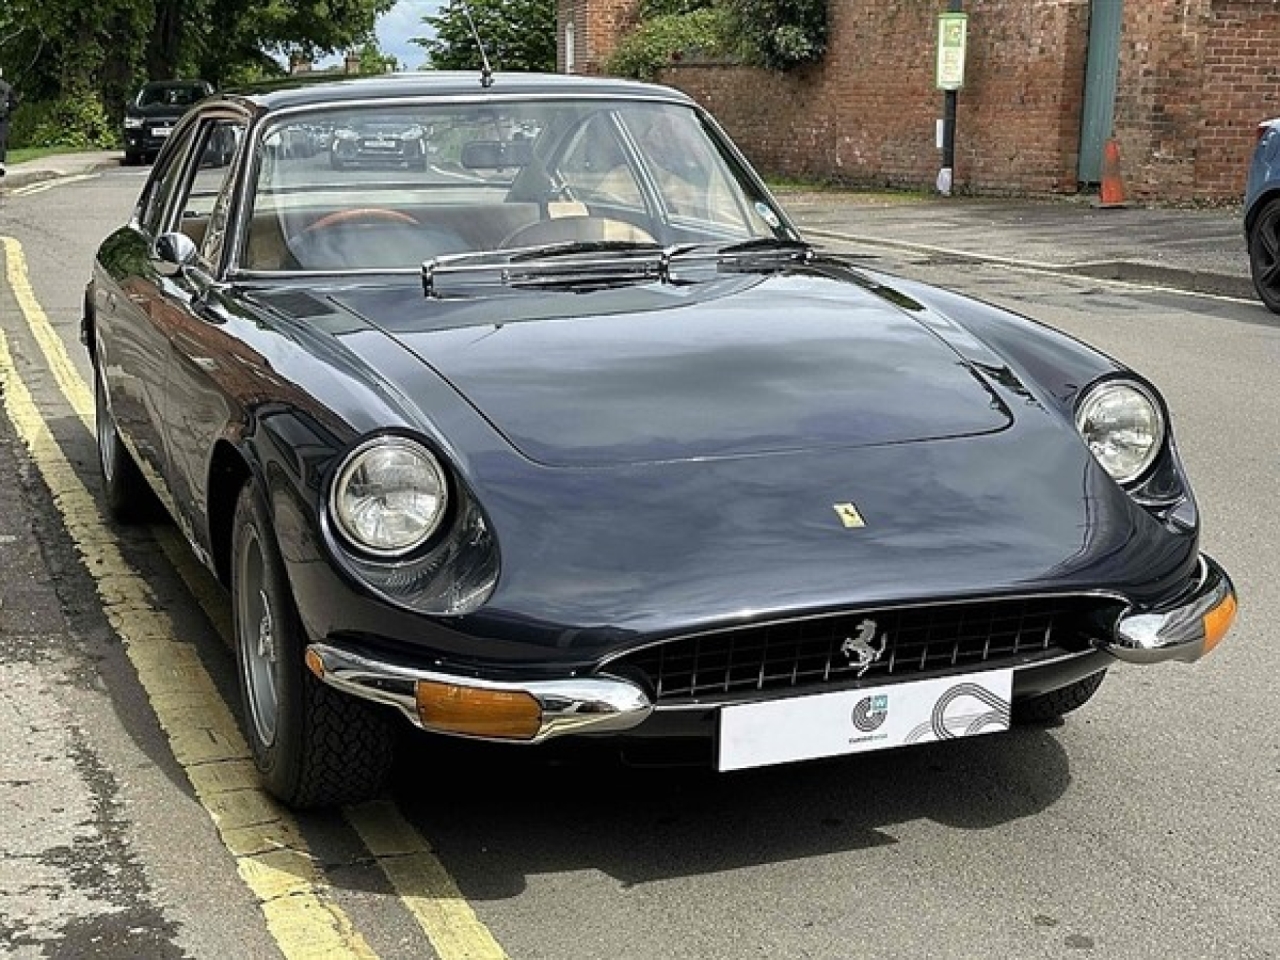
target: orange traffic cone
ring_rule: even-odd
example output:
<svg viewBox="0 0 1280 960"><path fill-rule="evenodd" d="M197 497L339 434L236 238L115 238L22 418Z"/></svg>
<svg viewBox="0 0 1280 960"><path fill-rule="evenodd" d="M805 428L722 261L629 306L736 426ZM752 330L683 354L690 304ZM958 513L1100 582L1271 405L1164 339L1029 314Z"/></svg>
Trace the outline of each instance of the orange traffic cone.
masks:
<svg viewBox="0 0 1280 960"><path fill-rule="evenodd" d="M1125 199L1120 169L1120 154L1118 142L1113 136L1107 140L1104 147L1100 191L1094 205L1100 208L1117 208L1127 206Z"/></svg>

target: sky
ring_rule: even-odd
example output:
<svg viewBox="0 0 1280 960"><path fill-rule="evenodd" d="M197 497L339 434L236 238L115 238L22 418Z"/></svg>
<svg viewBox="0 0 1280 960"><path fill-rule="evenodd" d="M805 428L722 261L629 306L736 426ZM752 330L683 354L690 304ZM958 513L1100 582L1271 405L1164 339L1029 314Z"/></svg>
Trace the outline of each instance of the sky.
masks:
<svg viewBox="0 0 1280 960"><path fill-rule="evenodd" d="M375 28L380 48L384 54L396 57L401 69L416 69L425 62L425 52L421 46L408 42L411 37L424 37L430 35L430 28L421 21L425 15L435 15L442 5L442 0L398 0L394 7L379 19Z"/></svg>

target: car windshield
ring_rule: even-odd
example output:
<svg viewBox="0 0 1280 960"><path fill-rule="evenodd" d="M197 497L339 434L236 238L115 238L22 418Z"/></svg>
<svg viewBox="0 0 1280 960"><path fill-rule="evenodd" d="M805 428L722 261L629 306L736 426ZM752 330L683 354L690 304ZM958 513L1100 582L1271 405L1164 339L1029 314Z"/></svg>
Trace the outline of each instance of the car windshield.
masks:
<svg viewBox="0 0 1280 960"><path fill-rule="evenodd" d="M159 105L186 107L198 102L208 93L201 84L148 84L139 93L136 104L140 107Z"/></svg>
<svg viewBox="0 0 1280 960"><path fill-rule="evenodd" d="M433 258L460 253L555 248L579 241L654 247L796 238L793 230L754 178L693 107L663 101L544 99L506 102L382 104L294 113L275 121L262 132L251 210L245 219L240 268L249 271L416 270Z"/></svg>

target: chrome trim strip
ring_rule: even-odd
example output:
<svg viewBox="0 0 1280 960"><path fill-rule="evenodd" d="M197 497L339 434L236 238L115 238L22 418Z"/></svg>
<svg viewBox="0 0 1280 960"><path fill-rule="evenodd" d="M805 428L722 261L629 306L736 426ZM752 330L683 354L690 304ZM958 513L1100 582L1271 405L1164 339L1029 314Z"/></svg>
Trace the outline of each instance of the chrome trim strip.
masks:
<svg viewBox="0 0 1280 960"><path fill-rule="evenodd" d="M1233 584L1223 569L1207 555L1201 554L1199 579L1190 595L1171 607L1147 611L1127 612L1117 622L1115 639L1099 646L1119 659L1131 663L1146 664L1175 660L1193 662L1205 654L1206 639L1203 622L1205 615L1236 595Z"/></svg>
<svg viewBox="0 0 1280 960"><path fill-rule="evenodd" d="M458 736L466 736L423 724L417 712L414 685L420 680L493 691L526 693L541 704L542 720L538 733L531 740L473 737L468 739L493 739L505 742L537 743L568 734L616 732L631 729L646 720L653 710L653 704L639 686L619 678L599 676L518 682L492 681L414 668L358 655L326 643L312 643L307 650L319 658L324 668L323 682L350 695L395 707L421 729Z"/></svg>

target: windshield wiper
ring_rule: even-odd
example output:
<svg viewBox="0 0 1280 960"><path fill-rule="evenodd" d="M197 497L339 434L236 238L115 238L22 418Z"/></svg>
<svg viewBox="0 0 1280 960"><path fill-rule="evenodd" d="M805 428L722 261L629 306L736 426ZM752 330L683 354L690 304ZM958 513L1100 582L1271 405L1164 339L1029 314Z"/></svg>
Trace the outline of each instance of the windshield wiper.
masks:
<svg viewBox="0 0 1280 960"><path fill-rule="evenodd" d="M442 295L442 282L456 281L465 286L571 287L581 289L661 279L663 249L653 242L594 240L590 241L564 241L535 247L472 252L440 256L423 264L423 292L428 297Z"/></svg>
<svg viewBox="0 0 1280 960"><path fill-rule="evenodd" d="M503 286L590 289L622 283L657 281L680 284L704 281L723 270L758 269L765 265L778 268L811 260L814 251L807 243L789 239L757 238L745 241L688 243L662 248L655 243L619 240L568 240L534 247L447 254L423 263L423 293L430 298L442 294L442 281L455 280L466 286L498 285Z"/></svg>

